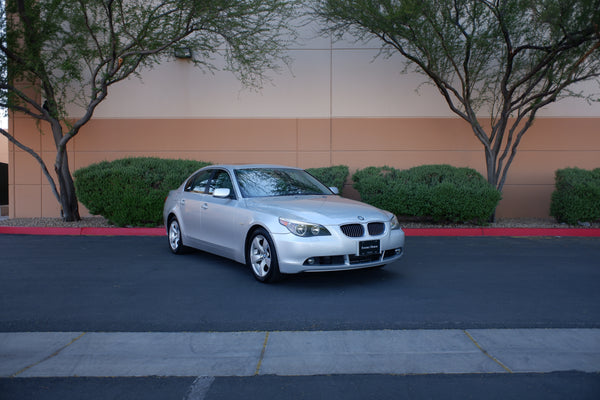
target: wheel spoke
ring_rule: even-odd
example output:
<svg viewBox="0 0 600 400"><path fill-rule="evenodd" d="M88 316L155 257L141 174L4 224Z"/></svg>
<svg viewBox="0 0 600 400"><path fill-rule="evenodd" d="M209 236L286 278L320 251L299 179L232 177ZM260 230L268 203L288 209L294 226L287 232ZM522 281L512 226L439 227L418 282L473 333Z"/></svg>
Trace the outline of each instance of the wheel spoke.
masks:
<svg viewBox="0 0 600 400"><path fill-rule="evenodd" d="M264 247L263 249L264 238L260 237L256 237L254 241L257 250L260 254L264 254Z"/></svg>
<svg viewBox="0 0 600 400"><path fill-rule="evenodd" d="M263 273L263 275L265 275L269 272L271 261L270 250L268 244L265 240L264 245L265 243L264 249L262 267L261 265L261 270Z"/></svg>
<svg viewBox="0 0 600 400"><path fill-rule="evenodd" d="M261 262L263 258L261 254L257 251L259 250L255 250L251 256L253 265L254 264L257 264Z"/></svg>

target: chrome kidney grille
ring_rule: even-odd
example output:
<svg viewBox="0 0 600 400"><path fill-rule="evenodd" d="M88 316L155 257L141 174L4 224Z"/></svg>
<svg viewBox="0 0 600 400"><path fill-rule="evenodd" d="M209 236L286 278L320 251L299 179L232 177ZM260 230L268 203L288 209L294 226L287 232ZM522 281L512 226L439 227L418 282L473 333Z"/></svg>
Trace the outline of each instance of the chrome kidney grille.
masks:
<svg viewBox="0 0 600 400"><path fill-rule="evenodd" d="M355 238L359 237L363 237L365 234L365 227L361 224L347 224L340 227L342 231L346 236ZM385 224L381 222L372 222L367 225L367 231L370 236L375 236L383 234L385 230Z"/></svg>

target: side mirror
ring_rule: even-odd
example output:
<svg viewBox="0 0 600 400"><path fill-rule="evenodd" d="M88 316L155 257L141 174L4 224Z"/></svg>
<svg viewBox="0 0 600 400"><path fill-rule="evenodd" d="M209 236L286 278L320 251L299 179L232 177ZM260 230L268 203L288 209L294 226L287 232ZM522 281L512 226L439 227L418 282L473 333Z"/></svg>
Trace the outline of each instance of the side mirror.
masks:
<svg viewBox="0 0 600 400"><path fill-rule="evenodd" d="M213 193L213 197L220 198L226 198L230 197L231 191L229 188L216 188Z"/></svg>
<svg viewBox="0 0 600 400"><path fill-rule="evenodd" d="M329 187L329 188L335 195L339 195L339 191L337 187Z"/></svg>

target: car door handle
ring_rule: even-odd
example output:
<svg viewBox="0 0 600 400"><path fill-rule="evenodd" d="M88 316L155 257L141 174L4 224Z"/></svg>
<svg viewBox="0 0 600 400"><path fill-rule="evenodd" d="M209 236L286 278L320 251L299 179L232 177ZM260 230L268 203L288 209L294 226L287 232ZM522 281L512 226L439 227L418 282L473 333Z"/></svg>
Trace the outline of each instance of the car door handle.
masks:
<svg viewBox="0 0 600 400"><path fill-rule="evenodd" d="M205 203L200 207L203 209L207 209L208 208L208 204L206 203Z"/></svg>

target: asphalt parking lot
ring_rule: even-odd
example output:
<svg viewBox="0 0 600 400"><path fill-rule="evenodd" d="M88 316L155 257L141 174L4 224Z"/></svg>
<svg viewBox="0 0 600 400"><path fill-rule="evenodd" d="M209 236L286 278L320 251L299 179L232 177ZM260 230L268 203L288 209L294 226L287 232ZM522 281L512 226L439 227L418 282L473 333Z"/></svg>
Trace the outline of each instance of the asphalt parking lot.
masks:
<svg viewBox="0 0 600 400"><path fill-rule="evenodd" d="M262 381L274 397L282 392L271 387L294 389L297 398L310 398L316 388L329 397L345 393L350 382L364 382L352 392L365 394L366 387L377 389L383 398L392 398L403 390L412 389L414 396L442 394L454 386L456 396L481 393L484 387L511 388L504 396L551 392L550 398L569 392L572 398L593 398L600 393L600 290L600 238L507 237L408 237L406 255L401 261L377 270L291 276L276 285L259 284L242 265L197 251L181 257L170 254L163 237L85 237L0 235L0 299L0 393L40 393L40 387L50 387L49 396L81 393L97 385L107 396L109 388L121 387L121 393L174 386L173 398L231 398L232 394L222 384L254 391ZM439 393L424 381L437 382Z"/></svg>

